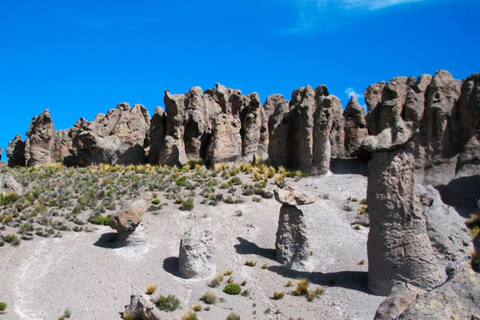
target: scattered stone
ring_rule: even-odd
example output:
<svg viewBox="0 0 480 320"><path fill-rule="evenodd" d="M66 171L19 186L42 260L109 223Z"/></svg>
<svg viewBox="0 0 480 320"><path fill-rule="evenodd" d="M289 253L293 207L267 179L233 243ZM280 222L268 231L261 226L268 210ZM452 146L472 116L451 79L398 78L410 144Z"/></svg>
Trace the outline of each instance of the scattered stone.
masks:
<svg viewBox="0 0 480 320"><path fill-rule="evenodd" d="M305 221L303 213L301 210L294 206L286 204L282 204L280 211L275 245L277 261L289 269L303 270L307 268L310 252L309 242L308 241Z"/></svg>
<svg viewBox="0 0 480 320"><path fill-rule="evenodd" d="M261 197L265 199L269 199L273 198L274 194L275 193L269 190L265 190L264 188L261 193Z"/></svg>
<svg viewBox="0 0 480 320"><path fill-rule="evenodd" d="M138 242L138 237L134 235L134 233L141 222L144 214L147 210L149 206L149 202L142 198L125 203L122 207L121 210L110 218L110 224L111 228L116 229L118 233L118 240L120 244L125 245L133 244Z"/></svg>
<svg viewBox="0 0 480 320"><path fill-rule="evenodd" d="M161 320L160 311L156 309L155 305L146 297L142 295L131 295L131 301L129 305L125 306L125 314L133 314L135 319L146 320Z"/></svg>
<svg viewBox="0 0 480 320"><path fill-rule="evenodd" d="M415 319L430 319L434 320L453 319L480 319L480 278L479 274L473 271L468 263L465 263L449 270L448 280L443 284L428 292L419 296L399 317L399 319L411 320Z"/></svg>
<svg viewBox="0 0 480 320"><path fill-rule="evenodd" d="M214 250L215 250L213 236L212 232L208 230L202 230L195 225L184 233L181 240L178 260L179 264L179 270L182 276L189 278L205 278L211 276L216 270Z"/></svg>
<svg viewBox="0 0 480 320"><path fill-rule="evenodd" d="M411 284L403 282L396 282L392 288L391 292L381 304L377 310L375 315L374 320L394 320L398 319L398 316L403 313L408 306L417 299L420 294L424 294L426 291Z"/></svg>

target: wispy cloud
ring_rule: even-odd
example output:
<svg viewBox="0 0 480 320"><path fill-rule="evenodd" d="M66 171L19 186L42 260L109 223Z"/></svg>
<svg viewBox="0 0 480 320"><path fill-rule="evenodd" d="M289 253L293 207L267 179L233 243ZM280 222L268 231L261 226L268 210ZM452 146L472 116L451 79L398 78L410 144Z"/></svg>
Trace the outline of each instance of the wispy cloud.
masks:
<svg viewBox="0 0 480 320"><path fill-rule="evenodd" d="M362 96L362 95L356 92L353 88L350 87L345 89L345 93L350 97L352 97L361 98Z"/></svg>
<svg viewBox="0 0 480 320"><path fill-rule="evenodd" d="M294 6L298 17L296 26L286 31L289 33L300 33L307 32L317 27L321 24L323 30L328 29L334 26L338 23L339 18L347 16L358 15L365 12L383 9L390 7L409 3L430 1L428 0L287 0L290 4Z"/></svg>

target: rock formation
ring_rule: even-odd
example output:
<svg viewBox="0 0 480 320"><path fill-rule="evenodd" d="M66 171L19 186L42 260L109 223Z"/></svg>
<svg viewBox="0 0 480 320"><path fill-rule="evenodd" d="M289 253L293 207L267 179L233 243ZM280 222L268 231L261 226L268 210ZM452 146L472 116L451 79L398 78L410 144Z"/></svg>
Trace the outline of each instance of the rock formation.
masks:
<svg viewBox="0 0 480 320"><path fill-rule="evenodd" d="M417 299L420 294L424 294L426 291L422 289L412 285L408 283L400 282L396 282L393 286L391 292L381 304L377 310L375 315L374 320L393 320L398 319L398 316L403 313L408 306Z"/></svg>
<svg viewBox="0 0 480 320"><path fill-rule="evenodd" d="M0 177L0 193L2 194L15 195L21 196L26 195L29 191L29 190L28 186L23 186L17 182L13 176L10 173L6 172L8 173L1 174Z"/></svg>
<svg viewBox="0 0 480 320"><path fill-rule="evenodd" d="M149 204L145 199L139 198L124 204L119 212L112 216L110 220L110 224L111 228L116 229L118 233L118 240L119 244L124 245L135 245L139 242L142 237L134 234L141 222L143 218L143 214L148 210Z"/></svg>
<svg viewBox="0 0 480 320"><path fill-rule="evenodd" d="M352 96L345 109L343 115L345 119L345 151L347 155L352 156L357 156L362 142L368 135L368 131L365 118L366 116L366 112L364 108L360 106L356 97Z"/></svg>
<svg viewBox="0 0 480 320"><path fill-rule="evenodd" d="M8 166L12 167L19 166L25 166L26 164L25 153L25 143L22 139L22 135L16 135L16 136L13 141L10 142L6 150L7 155L8 159Z"/></svg>
<svg viewBox="0 0 480 320"><path fill-rule="evenodd" d="M134 319L147 320L161 320L160 312L150 300L146 297L142 295L131 295L131 301L129 305L125 306L125 313L123 314L133 315Z"/></svg>
<svg viewBox="0 0 480 320"><path fill-rule="evenodd" d="M300 270L307 268L310 253L310 249L307 234L305 221L303 213L297 206L313 203L313 199L301 193L292 185L287 185L282 189L275 190L275 198L282 204L279 215L278 227L276 235L276 240L275 244L277 260L288 268Z"/></svg>
<svg viewBox="0 0 480 320"><path fill-rule="evenodd" d="M442 285L436 288L431 291L421 295L399 316L399 319L411 320L416 319L430 319L434 320L449 319L480 319L480 278L479 274L474 272L468 264L463 264L450 270L448 280Z"/></svg>
<svg viewBox="0 0 480 320"><path fill-rule="evenodd" d="M395 281L406 281L422 288L431 288L440 283L441 277L436 260L426 229L426 223L416 190L415 173L415 158L411 151L409 142L413 139L417 131L412 123L406 123L397 116L393 122L376 136L365 139L362 145L374 155L368 164L369 173L368 178L367 201L370 220L370 228L367 245L369 262L368 277L369 288L375 293L381 295L388 295Z"/></svg>
<svg viewBox="0 0 480 320"><path fill-rule="evenodd" d="M195 226L186 231L183 235L181 240L178 260L179 264L179 270L182 276L189 278L205 278L211 276L216 270L214 250L214 242L212 233L208 230L202 230Z"/></svg>
<svg viewBox="0 0 480 320"><path fill-rule="evenodd" d="M150 128L150 117L148 112L143 105L136 105L132 108L126 103L120 103L115 109L111 109L106 115L100 113L92 123L82 119L75 125L75 134L73 138L72 154L74 159L74 163L81 166L104 163L113 165L118 164L142 164L146 162L145 148L148 144L148 135Z"/></svg>

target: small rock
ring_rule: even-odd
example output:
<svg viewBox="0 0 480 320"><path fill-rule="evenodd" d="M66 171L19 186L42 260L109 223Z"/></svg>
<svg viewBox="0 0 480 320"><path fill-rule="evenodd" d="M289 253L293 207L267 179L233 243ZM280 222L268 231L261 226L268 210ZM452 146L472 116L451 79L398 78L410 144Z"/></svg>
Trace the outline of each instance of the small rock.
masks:
<svg viewBox="0 0 480 320"><path fill-rule="evenodd" d="M135 319L146 320L161 320L160 313L156 308L154 304L147 298L142 295L131 295L131 301L129 305L125 306L125 314L133 314L135 317Z"/></svg>
<svg viewBox="0 0 480 320"><path fill-rule="evenodd" d="M297 187L292 184L288 183L282 188L275 190L275 199L280 203L293 206L310 204L315 202L315 198L306 195L298 191Z"/></svg>
<svg viewBox="0 0 480 320"><path fill-rule="evenodd" d="M178 261L179 263L179 270L182 275L187 278L203 278L211 276L215 272L216 268L215 263L213 233L208 230L202 230L196 226L194 226L183 234L180 246Z"/></svg>

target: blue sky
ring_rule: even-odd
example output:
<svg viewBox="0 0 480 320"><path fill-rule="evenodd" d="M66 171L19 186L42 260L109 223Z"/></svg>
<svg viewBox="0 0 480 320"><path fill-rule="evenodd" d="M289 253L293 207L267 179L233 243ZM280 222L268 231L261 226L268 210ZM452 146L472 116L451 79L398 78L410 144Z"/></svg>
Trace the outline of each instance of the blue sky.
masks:
<svg viewBox="0 0 480 320"><path fill-rule="evenodd" d="M152 115L156 106L163 106L164 88L174 93L185 93L193 86L201 86L204 90L213 87L218 82L246 93L258 92L263 102L269 94L280 93L289 99L293 90L304 85L316 86L324 84L346 104L349 94L362 94L369 84L403 75L414 76L446 68L459 80L480 71L480 23L480 0L256 0L232 1L96 0L71 1L57 0L1 0L0 5L0 98L2 102L2 125L0 131L0 145L4 150L17 133L25 134L33 117L50 108L57 129L70 128L81 116L92 121L99 112L105 113L119 102L143 103Z"/></svg>

